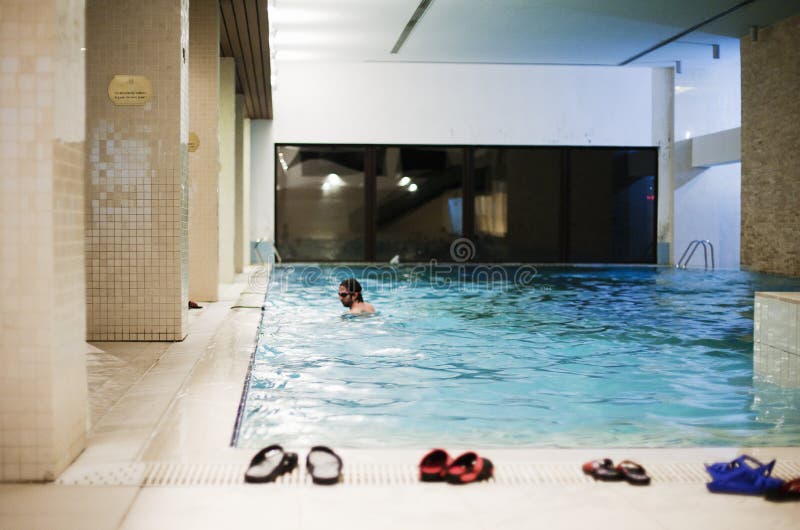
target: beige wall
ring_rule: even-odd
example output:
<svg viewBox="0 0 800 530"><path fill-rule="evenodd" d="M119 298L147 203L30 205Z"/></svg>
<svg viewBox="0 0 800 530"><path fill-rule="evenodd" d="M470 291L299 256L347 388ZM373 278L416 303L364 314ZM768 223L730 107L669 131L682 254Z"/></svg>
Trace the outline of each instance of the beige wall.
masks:
<svg viewBox="0 0 800 530"><path fill-rule="evenodd" d="M84 2L76 0L70 2L14 0L4 1L0 10L0 167L4 168L0 182L0 309L0 481L53 480L84 448L87 416L87 384L85 366L85 296L83 211L85 115L84 98Z"/></svg>
<svg viewBox="0 0 800 530"><path fill-rule="evenodd" d="M220 161L218 211L219 219L219 282L231 282L234 276L235 264L234 252L236 223L235 218L236 185L235 140L236 135L235 122L235 63L233 58L220 58L219 95L220 99L219 108L219 149Z"/></svg>
<svg viewBox="0 0 800 530"><path fill-rule="evenodd" d="M219 3L215 0L192 0L190 5L189 88L190 101L189 105L190 129L198 135L200 142L199 150L189 154L189 295L192 300L214 301L218 298L219 266L218 217L219 152L218 136L219 78Z"/></svg>
<svg viewBox="0 0 800 530"><path fill-rule="evenodd" d="M674 257L674 153L675 149L673 132L674 128L675 105L674 98L674 70L670 68L652 68L653 113L652 128L652 145L658 146L657 234L657 262L661 265L669 265L673 263Z"/></svg>
<svg viewBox="0 0 800 530"><path fill-rule="evenodd" d="M89 0L87 7L87 177L86 186L87 332L89 340L181 340L187 333L187 167L188 67L181 54L188 41L188 0L142 0L134 3L121 0ZM154 94L144 106L116 106L110 100L107 89L110 81L117 74L143 75L151 81Z"/></svg>
<svg viewBox="0 0 800 530"><path fill-rule="evenodd" d="M243 272L244 266L249 265L249 149L249 120L244 118L245 108L243 94L236 94L236 102L235 129L236 133L235 160L236 165L235 174L235 235L234 252L235 272Z"/></svg>
<svg viewBox="0 0 800 530"><path fill-rule="evenodd" d="M750 270L800 276L800 159L800 96L800 15L760 30L756 43L746 36L741 40L742 97L741 266Z"/></svg>
<svg viewBox="0 0 800 530"><path fill-rule="evenodd" d="M234 261L235 271L238 273L243 271L245 256L243 252L243 239L244 235L243 230L245 222L243 207L244 192L243 151L244 98L243 94L235 94L235 224L234 247Z"/></svg>
<svg viewBox="0 0 800 530"><path fill-rule="evenodd" d="M242 241L243 265L247 266L251 264L251 234L250 230L251 222L251 155L250 157L251 141L250 137L251 129L250 119L244 118L242 126L242 186L243 190L242 195Z"/></svg>

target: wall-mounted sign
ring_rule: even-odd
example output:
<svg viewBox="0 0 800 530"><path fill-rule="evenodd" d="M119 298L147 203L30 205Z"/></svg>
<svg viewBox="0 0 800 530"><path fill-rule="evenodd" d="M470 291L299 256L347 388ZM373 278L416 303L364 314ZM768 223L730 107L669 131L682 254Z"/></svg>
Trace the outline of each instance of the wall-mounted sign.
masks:
<svg viewBox="0 0 800 530"><path fill-rule="evenodd" d="M187 146L189 152L195 152L199 148L200 142L199 138L195 132L189 132L188 142Z"/></svg>
<svg viewBox="0 0 800 530"><path fill-rule="evenodd" d="M152 97L152 85L149 79L143 76L133 75L115 75L109 84L108 89L108 94L111 101L118 106L138 106L143 105Z"/></svg>

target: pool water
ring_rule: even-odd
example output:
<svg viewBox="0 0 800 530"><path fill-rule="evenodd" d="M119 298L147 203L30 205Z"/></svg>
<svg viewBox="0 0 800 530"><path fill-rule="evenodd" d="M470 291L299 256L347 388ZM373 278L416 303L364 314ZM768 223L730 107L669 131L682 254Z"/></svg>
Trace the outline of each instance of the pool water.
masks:
<svg viewBox="0 0 800 530"><path fill-rule="evenodd" d="M266 298L260 334L241 411L237 446L255 448L271 443L299 446L318 444L363 448L448 446L516 447L797 445L800 441L800 390L782 389L752 376L753 293L757 290L800 290L800 280L735 271L685 271L652 267L508 267L440 266L360 267L294 265L275 268ZM348 317L337 298L338 282L349 275L361 280L366 300L376 305L376 316Z"/></svg>

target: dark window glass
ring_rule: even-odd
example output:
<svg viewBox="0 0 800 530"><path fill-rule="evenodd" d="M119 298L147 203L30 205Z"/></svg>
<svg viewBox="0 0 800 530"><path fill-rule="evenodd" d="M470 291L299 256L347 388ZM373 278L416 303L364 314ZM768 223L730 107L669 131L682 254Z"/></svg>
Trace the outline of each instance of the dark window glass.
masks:
<svg viewBox="0 0 800 530"><path fill-rule="evenodd" d="M462 214L463 148L386 147L377 149L377 166L376 257L378 261L387 261L397 254L402 261L425 261L433 258L449 261L449 250L451 242L462 234Z"/></svg>
<svg viewBox="0 0 800 530"><path fill-rule="evenodd" d="M285 146L277 146L276 218L276 244L284 259L292 261L361 261L364 257L364 148L344 146Z"/></svg>
<svg viewBox="0 0 800 530"><path fill-rule="evenodd" d="M467 231L476 245L466 258L480 262L563 262L654 263L656 254L657 150L645 148L477 147L391 146L283 145L276 147L276 243L287 261L387 261L396 255L403 261L452 260L450 245ZM467 195L463 193L465 181L469 186Z"/></svg>
<svg viewBox="0 0 800 530"><path fill-rule="evenodd" d="M557 148L475 148L474 229L479 261L527 261L548 262L561 261L561 194L562 150Z"/></svg>
<svg viewBox="0 0 800 530"><path fill-rule="evenodd" d="M606 149L574 148L569 151L569 233L568 260L574 262L628 262L655 263L655 243L656 201L655 192L657 163L655 150L645 149Z"/></svg>

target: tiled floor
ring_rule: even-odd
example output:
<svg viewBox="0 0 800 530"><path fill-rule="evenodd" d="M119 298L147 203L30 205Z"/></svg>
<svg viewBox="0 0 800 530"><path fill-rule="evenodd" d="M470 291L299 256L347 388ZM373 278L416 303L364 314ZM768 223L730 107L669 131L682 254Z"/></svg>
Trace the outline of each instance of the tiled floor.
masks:
<svg viewBox="0 0 800 530"><path fill-rule="evenodd" d="M144 343L136 342L95 342L88 345L87 364L90 405L90 424L94 427L117 401L134 385L168 348L171 343L163 342Z"/></svg>
<svg viewBox="0 0 800 530"><path fill-rule="evenodd" d="M345 462L345 482L333 487L312 486L301 470L273 485L241 485L241 476L251 452L228 447L259 320L262 294L239 294L247 288L243 282L221 289L224 300L190 313L190 334L182 343L93 343L89 358L92 424L88 448L54 485L0 485L0 529L59 529L274 528L295 529L524 528L570 529L578 527L656 529L794 528L800 518L800 503L772 504L760 498L714 495L706 492L701 462L732 459L738 449L622 450L484 450L496 463L496 481L463 487L415 482L415 463L425 450L340 450ZM622 483L593 483L579 472L580 462L600 456L635 459L652 468L653 485L641 489ZM779 458L782 473L800 474L800 448L752 450L759 459Z"/></svg>

